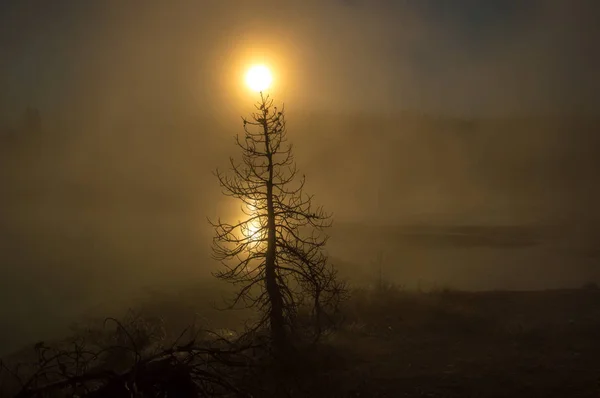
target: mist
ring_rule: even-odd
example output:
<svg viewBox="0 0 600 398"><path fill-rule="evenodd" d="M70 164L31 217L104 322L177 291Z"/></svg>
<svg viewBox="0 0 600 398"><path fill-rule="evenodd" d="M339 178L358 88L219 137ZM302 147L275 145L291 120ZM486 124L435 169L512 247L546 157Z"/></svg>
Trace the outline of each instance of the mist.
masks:
<svg viewBox="0 0 600 398"><path fill-rule="evenodd" d="M6 347L36 339L41 330L52 334L87 309L135 299L147 288L211 281L216 264L208 256L212 231L205 218L236 216L239 207L224 199L212 170L227 167L228 156L234 154L233 135L243 132L240 117L251 111L255 99L240 86L244 67L255 60L273 65L278 83L272 97L285 105L298 165L317 201L335 215L329 252L349 280L375 279L370 259L383 252L386 277L406 286L453 286L464 289L538 289L577 286L600 279L597 248L600 192L595 171L600 167L600 57L595 50L600 34L595 17L600 11L596 2L518 1L326 1L278 2L208 1L202 2L38 1L4 1L0 6L0 328ZM493 235L489 240L452 241L465 225L479 227L474 236ZM23 115L29 106L40 110L39 126Z"/></svg>

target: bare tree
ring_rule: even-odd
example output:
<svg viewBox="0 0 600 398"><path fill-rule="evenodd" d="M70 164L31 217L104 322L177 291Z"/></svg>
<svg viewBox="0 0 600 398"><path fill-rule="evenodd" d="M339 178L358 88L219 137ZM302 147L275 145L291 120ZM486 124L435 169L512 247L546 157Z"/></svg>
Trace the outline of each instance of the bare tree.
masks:
<svg viewBox="0 0 600 398"><path fill-rule="evenodd" d="M214 258L222 263L225 268L214 275L240 287L231 306L242 303L248 306L258 308L262 316L256 327L269 326L274 348L282 348L288 344L288 332L295 327L296 314L301 307L310 308L315 321L317 337L321 332L321 325L328 308L336 307L345 292L344 284L337 279L335 269L328 264L324 247L328 238L322 231L332 223L331 216L323 211L322 207L313 208L312 201L313 197L304 193L305 177L299 177L292 151L292 145L287 143L284 109L278 110L271 99L261 93L256 109L249 119L243 118L244 137L236 136L235 142L242 152L241 163L230 158L231 174L226 175L217 170L216 175L226 195L240 200L245 219L236 223L211 222L216 231L212 246Z"/></svg>

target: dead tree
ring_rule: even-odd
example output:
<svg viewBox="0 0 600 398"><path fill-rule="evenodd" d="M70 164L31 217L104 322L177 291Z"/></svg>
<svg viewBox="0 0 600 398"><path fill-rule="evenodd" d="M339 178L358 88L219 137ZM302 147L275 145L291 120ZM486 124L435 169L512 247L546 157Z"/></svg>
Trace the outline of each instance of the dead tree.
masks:
<svg viewBox="0 0 600 398"><path fill-rule="evenodd" d="M268 325L274 348L282 348L288 345L288 333L294 328L296 316L301 306L310 308L315 321L317 336L321 331L321 322L328 308L335 307L344 294L344 285L337 279L335 269L328 264L324 247L328 238L322 231L332 223L331 215L324 212L321 207L313 208L312 201L313 197L304 193L305 177L299 177L292 151L292 145L287 143L284 109L278 110L271 99L261 93L256 109L249 119L242 118L245 133L243 137L235 136L235 143L242 150L241 163L230 157L231 173L226 175L217 170L216 174L225 195L240 200L244 219L235 223L211 222L216 231L212 246L214 258L222 263L224 268L214 275L240 287L231 306L241 303L258 309L262 316L256 327Z"/></svg>
<svg viewBox="0 0 600 398"><path fill-rule="evenodd" d="M75 336L73 340L54 345L47 345L41 341L34 346L35 358L29 363L23 361L10 366L0 361L0 396L12 396L19 398L80 396L89 398L152 397L235 397L246 398L251 395L242 391L234 385L243 377L255 376L251 353L259 347L253 342L230 341L208 332L196 335L184 344L179 344L187 329L170 345L157 350L147 350L140 343L139 336L144 333L137 323L123 324L114 318L107 318L117 324L117 329L110 334L107 342L93 341L97 334ZM111 360L116 352L125 352L128 357L118 356L123 360L117 364Z"/></svg>

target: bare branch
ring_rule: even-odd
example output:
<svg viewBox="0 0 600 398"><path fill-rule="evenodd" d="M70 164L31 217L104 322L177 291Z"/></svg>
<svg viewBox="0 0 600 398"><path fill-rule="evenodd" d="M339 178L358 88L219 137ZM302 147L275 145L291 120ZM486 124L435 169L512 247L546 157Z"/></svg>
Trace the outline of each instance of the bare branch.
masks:
<svg viewBox="0 0 600 398"><path fill-rule="evenodd" d="M243 118L244 136L235 136L235 144L241 151L241 163L230 159L231 173L226 176L217 171L216 175L225 195L241 200L245 220L232 224L221 222L211 223L215 230L213 242L213 257L223 264L224 269L214 276L241 287L231 305L243 304L258 309L262 314L260 323L269 322L273 339L282 334L282 325L292 326L299 306L309 302L317 316L327 307L336 302L331 296L342 297L344 285L337 281L335 270L327 265L327 257L323 250L329 237L318 232L332 225L331 215L312 205L313 196L304 194L305 177L298 178L298 170L295 163L291 144L287 143L287 132L284 108L279 110L273 104L273 100L261 93L260 100L255 105L256 112L252 113L249 118Z"/></svg>

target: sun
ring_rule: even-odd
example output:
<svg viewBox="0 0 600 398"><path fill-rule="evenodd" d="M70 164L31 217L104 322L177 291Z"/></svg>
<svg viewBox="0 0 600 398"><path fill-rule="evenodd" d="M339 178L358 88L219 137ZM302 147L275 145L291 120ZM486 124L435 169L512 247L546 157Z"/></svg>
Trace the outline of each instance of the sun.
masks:
<svg viewBox="0 0 600 398"><path fill-rule="evenodd" d="M251 90L258 92L263 91L269 88L273 80L272 74L268 67L264 65L255 65L249 69L246 75L246 83Z"/></svg>

